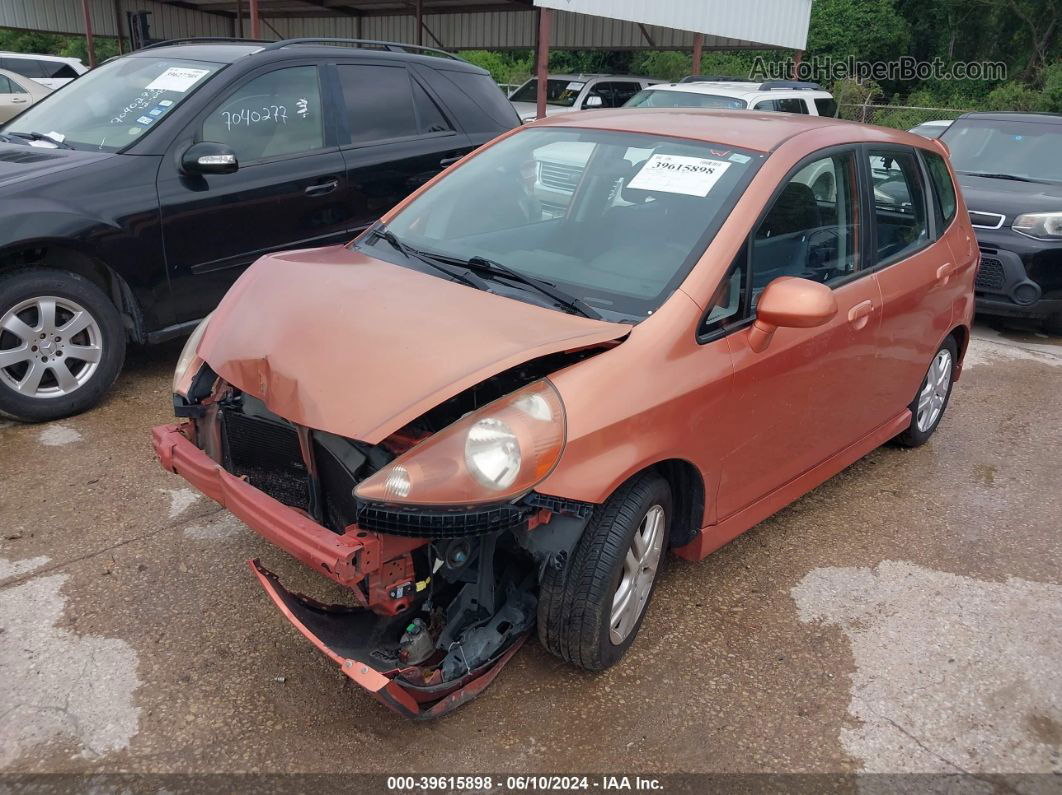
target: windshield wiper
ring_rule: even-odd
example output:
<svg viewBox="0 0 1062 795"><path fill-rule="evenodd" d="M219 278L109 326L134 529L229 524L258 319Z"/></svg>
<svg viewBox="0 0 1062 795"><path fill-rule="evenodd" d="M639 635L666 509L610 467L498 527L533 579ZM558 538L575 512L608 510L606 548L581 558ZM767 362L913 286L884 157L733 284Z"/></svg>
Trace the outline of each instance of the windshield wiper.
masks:
<svg viewBox="0 0 1062 795"><path fill-rule="evenodd" d="M425 254L402 243L394 233L383 225L377 225L370 231L370 235L381 238L387 242L401 254L408 259L415 259L448 276L467 285L489 292L491 288L487 282L467 269L463 270L455 269L442 262L431 259Z"/></svg>
<svg viewBox="0 0 1062 795"><path fill-rule="evenodd" d="M1034 183L1043 183L1047 181L1022 176L1004 173L971 172L967 171L961 171L962 174L986 178L1001 179Z"/></svg>
<svg viewBox="0 0 1062 795"><path fill-rule="evenodd" d="M72 146L54 138L49 135L38 132L13 132L9 134L17 136L27 139L47 142L53 144L58 148L69 149L73 149Z"/></svg>
<svg viewBox="0 0 1062 795"><path fill-rule="evenodd" d="M479 256L473 256L464 263L470 267L495 276L500 276L528 286L565 307L585 317L597 320L603 319L602 315L578 298L558 288L554 284L523 274L496 261Z"/></svg>

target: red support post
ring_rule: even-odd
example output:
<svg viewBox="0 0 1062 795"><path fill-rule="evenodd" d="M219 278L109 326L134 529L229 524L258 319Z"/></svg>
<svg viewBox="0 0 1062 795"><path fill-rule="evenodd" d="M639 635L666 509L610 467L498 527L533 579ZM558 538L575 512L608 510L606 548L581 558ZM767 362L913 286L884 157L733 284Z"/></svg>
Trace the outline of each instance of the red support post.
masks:
<svg viewBox="0 0 1062 795"><path fill-rule="evenodd" d="M236 37L240 39L244 38L244 33L243 18L244 14L243 9L243 0L237 0L236 7Z"/></svg>
<svg viewBox="0 0 1062 795"><path fill-rule="evenodd" d="M546 105L548 74L549 47L550 41L553 10L548 8L539 8L539 17L538 46L536 75L537 79L537 88L536 95L537 101L536 118L540 119L546 117Z"/></svg>
<svg viewBox="0 0 1062 795"><path fill-rule="evenodd" d="M703 41L704 37L702 33L695 33L693 43L692 66L692 74L697 75L701 73L701 63L703 47Z"/></svg>
<svg viewBox="0 0 1062 795"><path fill-rule="evenodd" d="M415 44L419 46L423 46L423 0L416 0L416 25Z"/></svg>
<svg viewBox="0 0 1062 795"><path fill-rule="evenodd" d="M251 34L251 38L256 40L261 38L259 8L259 0L249 0L249 10Z"/></svg>
<svg viewBox="0 0 1062 795"><path fill-rule="evenodd" d="M796 50L794 54L791 79L795 80L799 80L799 71L804 51L802 50Z"/></svg>
<svg viewBox="0 0 1062 795"><path fill-rule="evenodd" d="M89 0L82 0L86 42L87 55L89 68L94 68L96 65L96 61L94 49L94 41L90 11Z"/></svg>

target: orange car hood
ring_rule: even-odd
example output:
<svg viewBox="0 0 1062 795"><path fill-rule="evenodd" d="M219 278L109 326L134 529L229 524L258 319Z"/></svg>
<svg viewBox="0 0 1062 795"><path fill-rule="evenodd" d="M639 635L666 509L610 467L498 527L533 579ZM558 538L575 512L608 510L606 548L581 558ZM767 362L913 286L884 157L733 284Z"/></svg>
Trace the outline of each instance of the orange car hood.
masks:
<svg viewBox="0 0 1062 795"><path fill-rule="evenodd" d="M264 401L273 412L297 423L374 444L448 398L497 373L540 356L616 340L628 334L631 326L593 320L503 297L363 255L342 246L277 254L261 259L240 278L215 311L197 353L226 381Z"/></svg>

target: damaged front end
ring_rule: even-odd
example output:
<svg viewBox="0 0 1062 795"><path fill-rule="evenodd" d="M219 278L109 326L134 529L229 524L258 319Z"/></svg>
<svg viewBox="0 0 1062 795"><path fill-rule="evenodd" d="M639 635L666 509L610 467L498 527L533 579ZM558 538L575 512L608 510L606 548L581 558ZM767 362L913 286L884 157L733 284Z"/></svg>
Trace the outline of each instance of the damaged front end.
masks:
<svg viewBox="0 0 1062 795"><path fill-rule="evenodd" d="M479 695L526 639L536 621L538 584L545 567L564 565L594 506L540 495L525 484L539 481L553 468L564 436L544 424L563 422L563 407L545 375L602 350L598 348L542 357L492 377L451 398L374 445L307 427L275 414L263 401L225 381L201 361L174 403L185 423L154 428L154 445L163 467L180 475L290 555L349 590L355 606L327 605L286 590L257 560L249 562L262 587L289 621L352 679L393 710L413 718L435 718ZM511 437L519 447L514 463L498 453ZM497 499L482 499L496 483Z"/></svg>

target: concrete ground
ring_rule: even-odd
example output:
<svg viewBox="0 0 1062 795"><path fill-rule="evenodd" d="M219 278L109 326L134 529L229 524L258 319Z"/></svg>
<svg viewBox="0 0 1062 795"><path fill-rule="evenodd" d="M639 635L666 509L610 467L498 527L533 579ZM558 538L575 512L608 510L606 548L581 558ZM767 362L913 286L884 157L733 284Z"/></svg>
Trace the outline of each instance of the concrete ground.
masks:
<svg viewBox="0 0 1062 795"><path fill-rule="evenodd" d="M531 640L481 698L436 723L416 724L396 716L366 695L281 619L244 563L258 556L296 590L328 596L329 587L156 465L147 429L171 419L168 381L180 344L135 354L106 404L87 414L43 426L0 426L0 770L8 772L536 772L793 771L1062 772L1062 340L979 327L947 416L932 442L919 450L880 449L698 565L672 559L636 644L621 665L596 676L570 668Z"/></svg>

